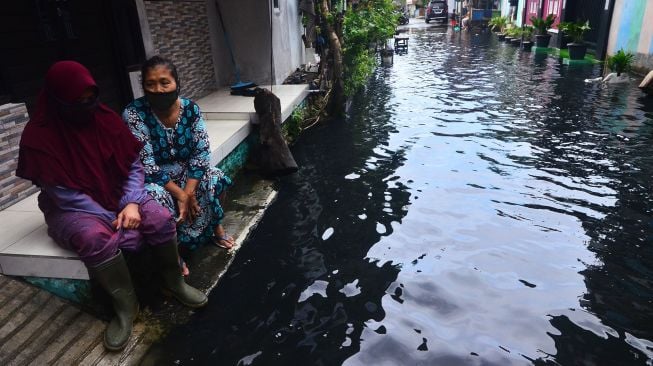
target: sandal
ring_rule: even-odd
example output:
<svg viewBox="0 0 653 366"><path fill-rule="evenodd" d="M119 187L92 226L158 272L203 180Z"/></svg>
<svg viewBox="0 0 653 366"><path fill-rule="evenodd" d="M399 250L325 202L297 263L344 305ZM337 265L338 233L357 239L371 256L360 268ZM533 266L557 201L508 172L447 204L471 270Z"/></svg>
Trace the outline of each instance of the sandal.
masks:
<svg viewBox="0 0 653 366"><path fill-rule="evenodd" d="M222 243L224 241L234 241L233 237L227 234L222 235L224 236L214 236L212 242L215 246L228 250L231 250L235 246L235 242L231 247L227 246Z"/></svg>

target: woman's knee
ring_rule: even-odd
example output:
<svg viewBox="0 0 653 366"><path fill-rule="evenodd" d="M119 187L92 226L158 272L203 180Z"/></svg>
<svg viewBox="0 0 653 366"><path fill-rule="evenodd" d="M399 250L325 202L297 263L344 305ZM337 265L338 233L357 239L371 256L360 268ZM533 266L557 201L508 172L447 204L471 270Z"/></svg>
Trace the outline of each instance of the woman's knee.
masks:
<svg viewBox="0 0 653 366"><path fill-rule="evenodd" d="M141 204L141 212L142 216L141 223L142 228L141 232L146 235L155 233L161 235L168 235L172 238L176 233L176 224L174 219L169 210L160 204L155 199L151 199Z"/></svg>
<svg viewBox="0 0 653 366"><path fill-rule="evenodd" d="M115 234L112 230L100 225L80 225L78 229L68 237L67 243L70 249L76 252L82 261L88 265L96 265L105 261L112 257L118 251L118 241L113 237Z"/></svg>

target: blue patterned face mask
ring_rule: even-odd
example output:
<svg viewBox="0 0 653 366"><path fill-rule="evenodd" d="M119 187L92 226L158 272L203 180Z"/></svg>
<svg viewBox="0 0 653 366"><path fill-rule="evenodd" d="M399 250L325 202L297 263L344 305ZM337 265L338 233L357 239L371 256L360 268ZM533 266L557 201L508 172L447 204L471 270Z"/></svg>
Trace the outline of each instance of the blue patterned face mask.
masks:
<svg viewBox="0 0 653 366"><path fill-rule="evenodd" d="M174 104L178 97L178 90L173 91L160 93L154 93L145 91L145 96L152 109L159 111L166 111Z"/></svg>

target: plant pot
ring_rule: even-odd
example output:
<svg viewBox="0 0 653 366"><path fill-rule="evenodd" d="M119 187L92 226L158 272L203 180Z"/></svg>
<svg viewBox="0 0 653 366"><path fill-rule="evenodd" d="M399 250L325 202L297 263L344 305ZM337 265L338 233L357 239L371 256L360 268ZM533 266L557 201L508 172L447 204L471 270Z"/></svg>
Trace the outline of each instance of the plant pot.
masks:
<svg viewBox="0 0 653 366"><path fill-rule="evenodd" d="M521 39L519 38L514 38L510 41L511 45L516 46L520 46L521 42Z"/></svg>
<svg viewBox="0 0 653 366"><path fill-rule="evenodd" d="M505 39L506 35L502 33L497 33L497 37L499 41L503 41Z"/></svg>
<svg viewBox="0 0 653 366"><path fill-rule="evenodd" d="M551 37L550 33L545 35L535 35L536 40L535 43L536 47L544 48L548 48Z"/></svg>
<svg viewBox="0 0 653 366"><path fill-rule="evenodd" d="M586 44L582 43L570 43L567 45L569 53L569 56L571 60L583 60L586 54L587 48Z"/></svg>
<svg viewBox="0 0 653 366"><path fill-rule="evenodd" d="M531 41L525 41L523 42L522 43L522 49L525 51L531 51L532 45L533 47L533 42Z"/></svg>

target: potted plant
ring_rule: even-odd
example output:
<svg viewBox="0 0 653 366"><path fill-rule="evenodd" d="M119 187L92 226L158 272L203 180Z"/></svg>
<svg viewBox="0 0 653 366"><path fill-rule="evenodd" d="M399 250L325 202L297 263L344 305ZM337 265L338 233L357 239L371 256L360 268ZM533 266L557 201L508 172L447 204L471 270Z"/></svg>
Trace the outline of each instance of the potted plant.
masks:
<svg viewBox="0 0 653 366"><path fill-rule="evenodd" d="M630 70L632 64L634 60L634 54L624 52L622 48L615 55L608 57L608 66L612 72L606 76L603 80L603 82L610 83L619 83L628 82L629 80L628 76L622 74Z"/></svg>
<svg viewBox="0 0 653 366"><path fill-rule="evenodd" d="M521 28L513 28L511 33L512 37L511 41L511 45L515 46L519 46L521 44L522 38L522 34L523 32Z"/></svg>
<svg viewBox="0 0 653 366"><path fill-rule="evenodd" d="M608 57L608 65L611 71L616 72L617 76L621 76L622 73L630 71L632 64L634 60L634 56L631 52L625 53L621 48L615 55Z"/></svg>
<svg viewBox="0 0 653 366"><path fill-rule="evenodd" d="M519 36L520 29L516 27L512 27L505 30L506 37L505 38L505 42L510 43Z"/></svg>
<svg viewBox="0 0 653 366"><path fill-rule="evenodd" d="M530 20L535 30L535 37L536 47L548 48L551 37L548 33L548 29L552 26L556 19L556 15L550 14L545 18L532 16Z"/></svg>
<svg viewBox="0 0 653 366"><path fill-rule="evenodd" d="M505 37L504 33L507 23L508 18L500 16L496 16L491 18L488 24L491 28L492 30L497 31L497 35L500 41L501 40Z"/></svg>
<svg viewBox="0 0 653 366"><path fill-rule="evenodd" d="M580 60L584 59L587 49L584 39L585 33L591 29L588 21L584 22L561 22L557 28L563 32L572 39L572 43L568 43L567 45L569 52L569 56L571 60Z"/></svg>

